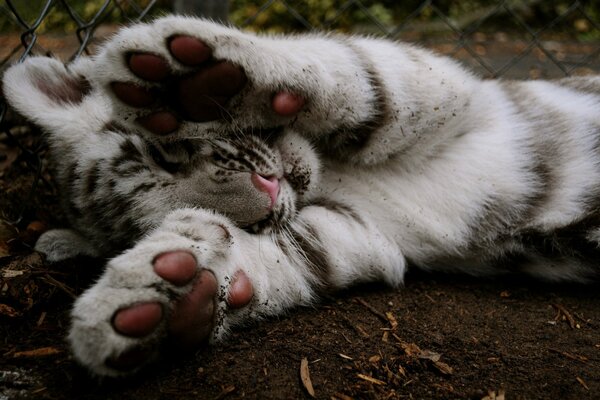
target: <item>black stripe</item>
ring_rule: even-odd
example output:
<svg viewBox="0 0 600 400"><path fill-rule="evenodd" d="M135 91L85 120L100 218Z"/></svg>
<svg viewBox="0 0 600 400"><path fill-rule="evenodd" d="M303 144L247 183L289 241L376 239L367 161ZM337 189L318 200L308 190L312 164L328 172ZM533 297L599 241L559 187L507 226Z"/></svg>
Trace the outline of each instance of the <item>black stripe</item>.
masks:
<svg viewBox="0 0 600 400"><path fill-rule="evenodd" d="M514 226L522 226L534 221L540 212L544 212L544 207L552 193L558 189L559 184L556 180L552 166L552 159L557 157L553 155L553 151L548 148L540 148L539 144L534 144L529 151L531 155L531 162L527 170L522 172L522 174L528 174L531 176L528 180L535 179L535 183L532 183L530 192L524 195L520 201L521 205L521 213L517 219L513 222Z"/></svg>
<svg viewBox="0 0 600 400"><path fill-rule="evenodd" d="M126 161L127 160L141 162L143 161L143 156L139 149L135 145L132 140L126 139L121 143L120 147L121 155L114 160L112 165L116 165L116 160Z"/></svg>
<svg viewBox="0 0 600 400"><path fill-rule="evenodd" d="M320 286L326 286L328 281L331 267L330 267L328 255L326 248L322 243L316 230L313 226L307 225L301 230L292 230L292 236L294 240L295 249L302 257L306 259L307 266L314 275L318 278Z"/></svg>
<svg viewBox="0 0 600 400"><path fill-rule="evenodd" d="M350 206L341 202L334 200L326 198L318 198L310 201L310 203L306 206L316 206L324 208L327 210L350 218L357 222L363 226L367 226L365 222L359 214Z"/></svg>
<svg viewBox="0 0 600 400"><path fill-rule="evenodd" d="M113 168L113 172L118 176L123 177L131 177L139 174L143 172L149 172L150 168L146 165L138 163L124 163Z"/></svg>
<svg viewBox="0 0 600 400"><path fill-rule="evenodd" d="M161 152L156 146L149 144L148 146L148 150L152 158L156 163L160 167L169 173L174 174L180 171L182 164L177 162L170 162L165 159Z"/></svg>
<svg viewBox="0 0 600 400"><path fill-rule="evenodd" d="M73 224L77 220L83 217L83 213L74 200L80 196L77 189L80 176L76 174L79 167L78 162L73 162L68 164L67 168L65 168L65 180L62 185L63 191L61 194L63 204L68 214L69 219Z"/></svg>
<svg viewBox="0 0 600 400"><path fill-rule="evenodd" d="M118 133L122 133L130 135L134 134L133 132L124 125L118 122L113 120L105 124L102 131L108 131Z"/></svg>
<svg viewBox="0 0 600 400"><path fill-rule="evenodd" d="M139 184L132 189L128 194L128 196L133 197L134 197L141 191L147 192L148 191L156 187L157 186L157 182L145 182L140 184Z"/></svg>
<svg viewBox="0 0 600 400"><path fill-rule="evenodd" d="M84 193L89 196L93 195L95 193L101 173L100 172L100 166L96 160L89 169L85 175Z"/></svg>
<svg viewBox="0 0 600 400"><path fill-rule="evenodd" d="M520 242L530 251L535 251L535 253L549 259L558 258L573 258L582 261L586 261L596 263L600 257L600 248L599 243L591 241L587 237L592 231L600 229L600 214L596 213L550 232L543 232L532 230L525 231L520 234Z"/></svg>
<svg viewBox="0 0 600 400"><path fill-rule="evenodd" d="M235 155L227 150L220 148L216 148L212 156L213 160L218 163L224 168L229 169L237 169L241 171L255 171L256 169L254 165L248 160L239 155ZM239 165L236 166L229 164L233 162Z"/></svg>
<svg viewBox="0 0 600 400"><path fill-rule="evenodd" d="M82 101L84 97L88 95L91 90L91 84L82 76L74 76L70 74L59 73L61 74L60 84L53 84L45 80L37 80L35 81L37 88L41 91L53 101L62 104L78 104Z"/></svg>
<svg viewBox="0 0 600 400"><path fill-rule="evenodd" d="M588 77L568 77L570 78L565 78L554 81L552 81L560 86L575 90L583 93L595 95L597 96L600 95L600 80L596 79Z"/></svg>
<svg viewBox="0 0 600 400"><path fill-rule="evenodd" d="M111 233L113 248L118 251L121 251L132 246L135 242L141 238L144 233L137 223L137 219L129 215L126 215L119 219L117 226L114 227Z"/></svg>
<svg viewBox="0 0 600 400"><path fill-rule="evenodd" d="M390 112L389 100L382 80L371 61L363 54L361 50L348 41L343 41L342 43L356 55L357 64L361 65L366 75L375 97L370 101L373 110L371 116L366 120L352 126L342 126L335 131L322 137L318 142L318 146L335 157L345 159L366 147L373 133L388 123Z"/></svg>
<svg viewBox="0 0 600 400"><path fill-rule="evenodd" d="M549 112L534 106L531 97L523 83L519 82L503 82L504 93L509 98L516 109L516 118L521 119L531 125L531 131L522 146L524 153L531 155L528 170L523 171L523 174L528 174L535 179L536 184L532 185L531 192L522 200L529 205L528 217L531 221L542 208L550 195L560 189L560 184L557 180L555 170L556 166L562 165L562 156L559 144L560 138L568 136L568 128L564 126L561 119Z"/></svg>

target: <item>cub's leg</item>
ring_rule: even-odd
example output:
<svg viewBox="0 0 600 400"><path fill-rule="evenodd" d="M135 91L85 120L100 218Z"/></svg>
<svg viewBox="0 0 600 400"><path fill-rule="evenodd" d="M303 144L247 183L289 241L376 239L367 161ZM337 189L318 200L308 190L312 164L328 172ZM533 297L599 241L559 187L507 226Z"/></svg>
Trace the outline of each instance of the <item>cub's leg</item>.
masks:
<svg viewBox="0 0 600 400"><path fill-rule="evenodd" d="M306 37L261 37L199 19L168 17L153 22L124 29L113 39L106 44L95 59L94 85L115 99L115 121L131 128L143 128L144 133L155 139L160 135L168 135L169 140L179 137L213 137L215 130L219 132L293 125L294 129L307 136L321 137L325 134L342 131L355 138L354 128L365 128L381 112L378 85L363 64L357 50L345 39Z"/></svg>
<svg viewBox="0 0 600 400"><path fill-rule="evenodd" d="M230 327L267 316L280 315L291 307L311 304L319 293L344 288L357 282L380 280L395 285L401 283L404 272L404 260L397 246L383 235L376 226L348 208L331 203L321 206L312 206L303 208L285 236L251 234L234 226L225 218L203 210L183 209L170 213L159 227L131 249L110 261L102 278L78 299L73 310L73 323L69 337L77 360L98 374L114 376L134 372L159 353L171 330L177 327L179 340L192 345L208 337L213 341L221 339ZM187 304L172 304L182 297ZM186 329L178 328L178 323L186 323Z"/></svg>

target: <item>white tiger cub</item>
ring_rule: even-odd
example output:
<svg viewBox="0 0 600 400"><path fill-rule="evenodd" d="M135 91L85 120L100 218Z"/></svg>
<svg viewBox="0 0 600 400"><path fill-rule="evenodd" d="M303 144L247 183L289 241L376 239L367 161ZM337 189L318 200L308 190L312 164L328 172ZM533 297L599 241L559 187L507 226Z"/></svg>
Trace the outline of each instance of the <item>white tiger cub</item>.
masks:
<svg viewBox="0 0 600 400"><path fill-rule="evenodd" d="M66 67L54 59L35 57L9 69L4 76L4 93L12 106L47 131L57 179L72 229L48 231L36 245L52 261L80 254L113 256L100 280L75 301L69 338L76 358L96 374L116 376L137 371L144 363L122 370L108 361L140 347L155 355L165 337L172 299L190 292L191 284L177 286L155 274L152 261L165 251L184 250L194 255L198 266L212 271L219 284L211 338L218 341L230 327L314 301L320 293L375 279L399 286L408 265L429 270L457 271L479 276L518 271L551 281L589 281L599 278L600 208L600 78L592 77L552 81L512 82L479 79L451 60L413 46L381 39L330 35L258 36L198 19L167 17L121 30L93 58L83 58ZM151 333L135 338L118 333L111 322L118 310L143 302L158 302L167 314ZM245 271L255 292L249 305L234 309L224 300L236 269ZM273 111L275 97L284 92L302 99L290 110Z"/></svg>

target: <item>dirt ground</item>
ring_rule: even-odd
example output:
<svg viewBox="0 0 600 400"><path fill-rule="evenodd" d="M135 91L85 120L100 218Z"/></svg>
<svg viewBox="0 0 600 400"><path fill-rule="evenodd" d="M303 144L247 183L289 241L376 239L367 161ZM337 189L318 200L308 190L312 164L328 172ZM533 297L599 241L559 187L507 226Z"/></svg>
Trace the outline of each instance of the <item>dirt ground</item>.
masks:
<svg viewBox="0 0 600 400"><path fill-rule="evenodd" d="M401 399L600 399L600 285L584 286L542 284L517 277L485 281L459 276L429 275L411 271L404 288L397 290L375 285L358 287L325 299L313 308L296 309L280 319L265 321L234 332L226 343L191 354L174 354L133 379L100 381L88 375L71 357L65 339L69 321L69 308L74 298L93 281L102 269L102 260L82 259L50 266L30 248L43 230L61 225L61 215L56 203L56 191L44 165L40 168L42 178L31 199L29 195L38 159L27 151L38 148L40 133L19 128L18 118L6 117L0 130L0 399L233 399L244 398L267 399ZM24 149L20 149L3 131L10 128ZM35 151L44 159L44 150Z"/></svg>

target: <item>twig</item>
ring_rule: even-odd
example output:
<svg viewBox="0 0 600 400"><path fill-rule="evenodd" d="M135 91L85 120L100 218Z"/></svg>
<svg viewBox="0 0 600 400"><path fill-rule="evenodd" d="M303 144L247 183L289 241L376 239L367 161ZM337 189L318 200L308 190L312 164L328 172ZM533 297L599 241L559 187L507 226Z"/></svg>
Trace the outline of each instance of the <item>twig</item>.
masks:
<svg viewBox="0 0 600 400"><path fill-rule="evenodd" d="M222 391L216 398L215 396L215 400L219 400L234 392L237 388L233 385L229 385L223 388L222 387Z"/></svg>
<svg viewBox="0 0 600 400"><path fill-rule="evenodd" d="M348 318L344 316L342 316L342 317L347 324L359 334L364 337L367 338L371 337L370 336L364 329L356 325Z"/></svg>
<svg viewBox="0 0 600 400"><path fill-rule="evenodd" d="M563 306L559 304L553 302L552 306L556 309L558 313L556 318L554 319L558 320L559 319L561 315L565 317L568 322L569 326L573 329L575 329L576 325L575 321L573 317L569 311Z"/></svg>
<svg viewBox="0 0 600 400"><path fill-rule="evenodd" d="M54 278L48 274L47 274L42 277L42 279L44 279L54 285L63 291L72 298L75 300L76 296L73 290L66 285L59 281Z"/></svg>
<svg viewBox="0 0 600 400"><path fill-rule="evenodd" d="M359 297L355 299L372 313L384 322L389 322L388 319L385 314L376 309L364 300Z"/></svg>
<svg viewBox="0 0 600 400"><path fill-rule="evenodd" d="M556 349L552 348L548 348L548 351L559 354L569 359L577 361L584 363L588 363L588 359L586 357L566 352Z"/></svg>
<svg viewBox="0 0 600 400"><path fill-rule="evenodd" d="M576 377L576 379L585 389L589 391L589 388L583 379L579 377Z"/></svg>
<svg viewBox="0 0 600 400"><path fill-rule="evenodd" d="M374 384L379 385L386 385L387 383L378 379L374 378L370 376L358 373L357 375L359 378Z"/></svg>
<svg viewBox="0 0 600 400"><path fill-rule="evenodd" d="M587 320L577 313L573 312L573 316L581 321L587 325L592 328L598 328L598 325L593 323L588 320Z"/></svg>

